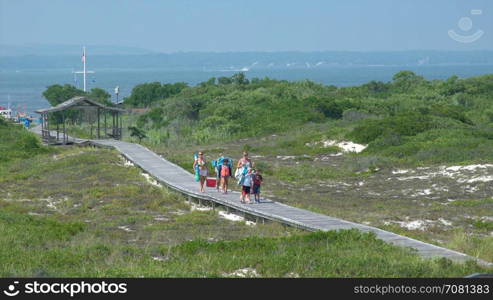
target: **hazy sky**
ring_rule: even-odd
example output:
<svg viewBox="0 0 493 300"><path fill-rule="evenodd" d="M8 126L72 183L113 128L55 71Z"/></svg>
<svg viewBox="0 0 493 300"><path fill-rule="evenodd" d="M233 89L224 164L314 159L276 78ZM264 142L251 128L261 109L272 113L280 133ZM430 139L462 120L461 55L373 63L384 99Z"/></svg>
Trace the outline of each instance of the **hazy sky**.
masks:
<svg viewBox="0 0 493 300"><path fill-rule="evenodd" d="M265 51L298 50L304 51L347 50L363 51L384 50L444 49L455 50L493 49L493 0L302 0L298 1L274 0L127 0L0 0L0 44L45 44L108 45L134 46L164 52L187 51ZM460 35L471 36L479 30L484 32L480 39L470 43L461 43L452 39L447 32L452 29ZM471 14L471 9L480 9L483 14Z"/></svg>

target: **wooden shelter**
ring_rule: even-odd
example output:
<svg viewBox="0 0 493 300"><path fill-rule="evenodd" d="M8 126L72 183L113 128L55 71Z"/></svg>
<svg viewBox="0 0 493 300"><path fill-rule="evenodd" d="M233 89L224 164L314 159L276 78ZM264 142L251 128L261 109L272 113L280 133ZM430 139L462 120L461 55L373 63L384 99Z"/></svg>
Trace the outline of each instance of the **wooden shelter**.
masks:
<svg viewBox="0 0 493 300"><path fill-rule="evenodd" d="M106 106L94 100L82 96L72 98L51 108L41 109L34 111L41 115L41 129L43 142L50 144L65 144L70 143L66 130L66 120L67 110L79 109L88 111L91 114L95 114L97 118L97 139L106 138L122 139L122 120L121 113L125 112L125 110L120 108ZM58 111L58 118L51 118L55 120L56 126L56 130L51 131L50 128L51 122L48 114L57 113ZM108 129L112 129L108 132L107 121L107 115L110 115L112 119L112 126ZM101 115L103 115L104 135L101 134ZM51 135L56 131L56 136ZM91 139L92 137L92 129L91 131Z"/></svg>

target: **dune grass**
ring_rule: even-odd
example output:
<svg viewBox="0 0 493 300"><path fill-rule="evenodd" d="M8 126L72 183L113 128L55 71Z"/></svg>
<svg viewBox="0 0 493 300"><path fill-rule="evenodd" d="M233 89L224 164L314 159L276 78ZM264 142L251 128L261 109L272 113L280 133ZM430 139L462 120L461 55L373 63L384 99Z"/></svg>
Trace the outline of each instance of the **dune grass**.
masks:
<svg viewBox="0 0 493 300"><path fill-rule="evenodd" d="M4 198L0 202L0 276L79 277L222 277L237 276L236 270L248 268L255 271L251 276L276 277L398 277L463 276L472 273L489 271L471 262L460 264L444 259L426 260L409 250L389 245L371 235L353 231L307 233L275 223L248 226L243 222L232 222L218 217L215 211L191 211L183 197L165 188L154 186L147 182L137 167L125 166L123 159L113 150L82 147L53 148L37 145L42 150L38 153L18 157L2 165L0 191ZM3 146L13 141L2 140Z"/></svg>
<svg viewBox="0 0 493 300"><path fill-rule="evenodd" d="M232 241L219 241L213 242L202 239L184 242L174 246L168 245L139 245L116 242L102 232L96 231L83 222L61 221L55 216L30 216L26 214L0 209L0 259L0 276L5 277L13 276L68 277L78 276L87 277L224 277L235 276L234 272L240 269L248 268L256 271L250 276L271 277L390 277L458 277L477 272L487 272L473 263L457 264L445 259L425 260L408 250L389 245L369 234L356 231L322 232L282 237L268 237L252 236Z"/></svg>

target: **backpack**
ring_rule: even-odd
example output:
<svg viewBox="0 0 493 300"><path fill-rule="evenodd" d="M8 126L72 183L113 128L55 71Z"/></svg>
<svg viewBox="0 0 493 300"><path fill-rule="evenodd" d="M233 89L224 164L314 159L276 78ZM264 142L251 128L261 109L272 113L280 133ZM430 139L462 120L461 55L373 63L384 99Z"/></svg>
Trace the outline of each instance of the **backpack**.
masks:
<svg viewBox="0 0 493 300"><path fill-rule="evenodd" d="M230 167L227 165L222 165L221 171L221 175L222 177L231 176Z"/></svg>

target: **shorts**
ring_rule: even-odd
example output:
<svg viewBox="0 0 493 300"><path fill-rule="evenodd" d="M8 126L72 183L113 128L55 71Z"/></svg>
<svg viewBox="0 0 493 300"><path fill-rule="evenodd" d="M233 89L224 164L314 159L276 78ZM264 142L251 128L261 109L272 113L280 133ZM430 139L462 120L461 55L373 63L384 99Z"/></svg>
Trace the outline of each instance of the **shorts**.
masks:
<svg viewBox="0 0 493 300"><path fill-rule="evenodd" d="M206 177L208 174L207 170L205 168L204 170L200 170L199 173L200 176Z"/></svg>
<svg viewBox="0 0 493 300"><path fill-rule="evenodd" d="M242 195L250 194L250 191L251 187L249 186L242 186Z"/></svg>
<svg viewBox="0 0 493 300"><path fill-rule="evenodd" d="M254 185L253 188L253 194L259 194L260 192L260 185Z"/></svg>

